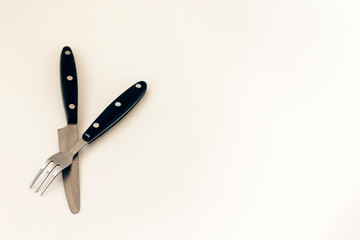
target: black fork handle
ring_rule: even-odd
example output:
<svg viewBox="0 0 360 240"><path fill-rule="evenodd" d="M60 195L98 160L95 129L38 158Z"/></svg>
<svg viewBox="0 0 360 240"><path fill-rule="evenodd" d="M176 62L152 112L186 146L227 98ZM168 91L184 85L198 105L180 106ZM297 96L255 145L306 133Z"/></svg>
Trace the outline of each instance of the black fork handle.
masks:
<svg viewBox="0 0 360 240"><path fill-rule="evenodd" d="M147 89L147 85L144 81L140 81L132 86L123 93L110 104L98 117L92 124L85 132L82 137L84 141L90 143L99 137L108 130L125 116L140 100L144 95Z"/></svg>

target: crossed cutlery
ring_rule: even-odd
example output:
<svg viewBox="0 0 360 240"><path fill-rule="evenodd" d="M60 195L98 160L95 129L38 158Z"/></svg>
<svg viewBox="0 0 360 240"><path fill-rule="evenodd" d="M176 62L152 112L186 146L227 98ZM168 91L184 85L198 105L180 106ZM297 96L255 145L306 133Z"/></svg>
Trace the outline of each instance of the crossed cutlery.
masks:
<svg viewBox="0 0 360 240"><path fill-rule="evenodd" d="M35 193L41 190L41 196L47 190L58 174L71 165L76 154L86 145L91 143L122 119L140 100L145 94L147 87L146 82L140 81L129 88L111 103L96 119L83 134L81 138L67 151L60 151L49 157L42 166L31 183L30 189L37 185Z"/></svg>

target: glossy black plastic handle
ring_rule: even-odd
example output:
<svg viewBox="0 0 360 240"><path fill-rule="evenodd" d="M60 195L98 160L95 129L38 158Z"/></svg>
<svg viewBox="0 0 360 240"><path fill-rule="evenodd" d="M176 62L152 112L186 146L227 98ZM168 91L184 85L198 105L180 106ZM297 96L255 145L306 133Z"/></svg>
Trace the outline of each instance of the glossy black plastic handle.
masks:
<svg viewBox="0 0 360 240"><path fill-rule="evenodd" d="M61 53L60 64L60 71L61 85L63 101L64 106L68 125L69 124L77 124L78 94L78 89L77 76L74 56L72 50L67 46L63 48Z"/></svg>
<svg viewBox="0 0 360 240"><path fill-rule="evenodd" d="M132 86L128 89L111 103L99 116L85 132L82 137L85 141L89 143L93 141L100 136L125 116L139 101L144 95L147 89L147 85L144 81L140 81Z"/></svg>

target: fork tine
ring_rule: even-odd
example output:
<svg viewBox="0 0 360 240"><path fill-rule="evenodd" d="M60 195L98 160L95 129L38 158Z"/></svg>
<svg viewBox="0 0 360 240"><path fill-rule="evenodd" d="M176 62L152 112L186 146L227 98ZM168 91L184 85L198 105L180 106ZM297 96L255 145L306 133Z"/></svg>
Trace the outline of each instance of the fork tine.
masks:
<svg viewBox="0 0 360 240"><path fill-rule="evenodd" d="M50 166L51 170L47 170L46 173L47 174L46 177L45 176L41 183L36 190L35 193L37 193L46 180L50 175L51 173L58 165L55 165L52 161L48 166L47 168L49 168ZM49 165L53 164L52 165L52 166Z"/></svg>
<svg viewBox="0 0 360 240"><path fill-rule="evenodd" d="M31 184L29 188L31 189L35 183L38 179L40 175L41 175L44 170L51 162L50 160L47 160L42 166L31 183Z"/></svg>
<svg viewBox="0 0 360 240"><path fill-rule="evenodd" d="M40 196L44 194L44 193L53 181L62 170L60 166L58 165L57 165L53 168L56 169L54 168L59 167L58 169L53 172L51 177L48 183L45 187L45 188L41 194L40 195Z"/></svg>

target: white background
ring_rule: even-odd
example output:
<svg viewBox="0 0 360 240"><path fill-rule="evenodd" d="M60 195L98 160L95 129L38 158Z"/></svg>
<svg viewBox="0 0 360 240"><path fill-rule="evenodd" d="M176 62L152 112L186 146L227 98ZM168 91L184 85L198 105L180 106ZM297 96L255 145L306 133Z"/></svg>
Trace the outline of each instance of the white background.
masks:
<svg viewBox="0 0 360 240"><path fill-rule="evenodd" d="M0 6L0 104L1 110L0 239L96 239L153 240L228 239L351 240L360 239L360 13L360 2L356 0L216 0L136 1L1 1ZM79 129L81 134L113 99L138 80L148 82L148 93L128 116L101 138L80 152L81 176L81 212L77 215L70 214L60 176L44 196L40 197L27 188L44 159L58 150L56 130L66 124L61 96L59 78L59 58L62 47L67 45L74 51L79 79Z"/></svg>

